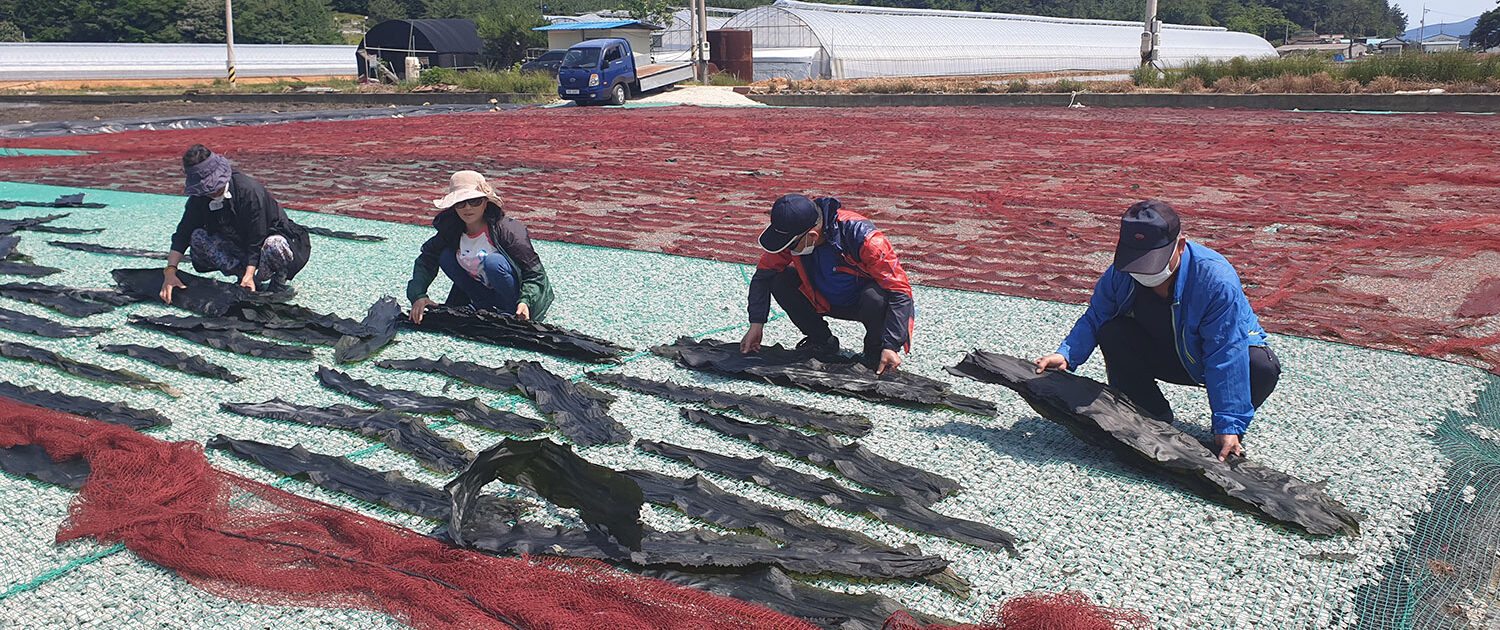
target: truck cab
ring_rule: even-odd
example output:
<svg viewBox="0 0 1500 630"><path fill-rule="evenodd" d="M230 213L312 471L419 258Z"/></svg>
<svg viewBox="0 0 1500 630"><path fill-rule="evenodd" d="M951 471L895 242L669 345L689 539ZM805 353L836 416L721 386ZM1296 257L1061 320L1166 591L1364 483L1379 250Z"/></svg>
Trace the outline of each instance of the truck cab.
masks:
<svg viewBox="0 0 1500 630"><path fill-rule="evenodd" d="M623 104L628 96L629 89L637 80L633 53L626 39L596 39L582 42L571 47L567 50L559 67L559 96L565 99L581 101L609 101L615 104Z"/></svg>

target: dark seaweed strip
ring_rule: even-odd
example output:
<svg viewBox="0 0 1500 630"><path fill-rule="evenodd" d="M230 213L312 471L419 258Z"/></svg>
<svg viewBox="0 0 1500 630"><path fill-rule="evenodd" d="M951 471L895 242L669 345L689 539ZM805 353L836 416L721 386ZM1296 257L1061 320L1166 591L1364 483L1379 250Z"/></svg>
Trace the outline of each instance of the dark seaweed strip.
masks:
<svg viewBox="0 0 1500 630"><path fill-rule="evenodd" d="M105 402L28 386L24 387L0 380L0 395L24 403L57 411L74 414L109 423L128 427L138 431L171 424L171 420L152 409L139 410L117 402Z"/></svg>
<svg viewBox="0 0 1500 630"><path fill-rule="evenodd" d="M132 316L129 321L132 325L172 335L188 341L213 348L249 356L272 359L297 360L311 360L314 356L311 349L303 346L293 346L253 339L236 330L225 330L196 327L183 327L174 324L165 318L149 318Z"/></svg>
<svg viewBox="0 0 1500 630"><path fill-rule="evenodd" d="M48 242L49 245L71 250L120 256L164 260L168 259L168 254L164 252L125 247L114 247L91 243L53 240Z"/></svg>
<svg viewBox="0 0 1500 630"><path fill-rule="evenodd" d="M337 363L353 363L367 359L393 340L397 333L398 325L403 314L401 308L393 296L385 296L376 301L370 308L366 316L360 323L366 330L365 334L358 335L346 334L336 342L334 356Z"/></svg>
<svg viewBox="0 0 1500 630"><path fill-rule="evenodd" d="M590 372L585 375L593 381L659 397L679 403L697 403L716 409L731 410L759 419L778 422L809 429L834 432L859 437L867 434L873 429L870 420L860 415L834 413L776 400L765 396L737 393L604 372Z"/></svg>
<svg viewBox="0 0 1500 630"><path fill-rule="evenodd" d="M620 444L629 442L633 436L626 428L608 414L603 404L582 392L570 381L550 372L535 361L507 362L518 377L518 387L535 402L538 408L555 422L564 436L581 446L593 446L601 444Z"/></svg>
<svg viewBox="0 0 1500 630"><path fill-rule="evenodd" d="M949 517L902 497L878 495L851 490L827 479L779 467L766 458L745 459L648 440L639 440L636 446L646 452L693 465L703 470L754 483L779 493L828 506L842 511L861 514L917 532L947 538L993 551L1005 551L1015 556L1015 537L1000 529L980 523Z"/></svg>
<svg viewBox="0 0 1500 630"><path fill-rule="evenodd" d="M458 421L485 429L517 435L530 435L544 430L548 427L540 421L510 412L492 408L475 398L460 400L374 385L325 366L319 366L318 377L323 385L341 393L390 410L400 412L451 415Z"/></svg>
<svg viewBox="0 0 1500 630"><path fill-rule="evenodd" d="M584 361L613 363L630 350L605 340L555 326L482 309L458 308L436 305L426 308L421 325L414 325L417 329L497 345L535 351Z"/></svg>
<svg viewBox="0 0 1500 630"><path fill-rule="evenodd" d="M286 292L267 293L252 292L234 283L219 281L178 270L177 277L187 288L174 290L171 305L206 316L217 317L226 315L235 307L245 303L256 304L283 301L291 298ZM111 274L120 292L139 302L160 302L160 293L163 281L163 270L158 267L139 269L114 269Z"/></svg>
<svg viewBox="0 0 1500 630"><path fill-rule="evenodd" d="M782 453L844 476L866 487L906 497L924 505L929 505L962 488L958 481L896 462L872 453L857 443L843 445L829 435L810 436L776 425L751 423L693 409L682 409L682 416L691 423L709 428L728 436L744 440L770 450Z"/></svg>
<svg viewBox="0 0 1500 630"><path fill-rule="evenodd" d="M109 331L109 329L100 327L78 326L64 325L46 318L36 316L0 307L0 327L11 331L52 338L73 338L93 336Z"/></svg>
<svg viewBox="0 0 1500 630"><path fill-rule="evenodd" d="M104 352L128 356L149 362L162 367L193 375L217 379L232 383L241 382L243 378L232 373L228 368L209 362L201 357L173 351L163 347L150 347L132 344L100 344L99 349Z"/></svg>
<svg viewBox="0 0 1500 630"><path fill-rule="evenodd" d="M89 461L79 457L58 462L53 462L50 455L41 447L33 444L24 444L8 448L0 448L0 470L16 476L27 477L43 482L76 490L82 487L90 471Z"/></svg>
<svg viewBox="0 0 1500 630"><path fill-rule="evenodd" d="M23 301L46 307L72 317L84 317L111 311L115 306L107 296L115 292L109 290L89 289L81 289L64 286L30 282L26 283L0 283L0 296Z"/></svg>
<svg viewBox="0 0 1500 630"><path fill-rule="evenodd" d="M156 382L134 372L109 368L79 361L62 356L52 351L25 344L0 341L0 355L17 360L23 360L51 366L75 376L100 382L121 385L135 389L153 389L175 397L182 396L181 392L167 384Z"/></svg>
<svg viewBox="0 0 1500 630"><path fill-rule="evenodd" d="M379 242L387 240L384 236L368 235L316 226L306 226L306 229L309 233L328 237L354 241L369 242Z"/></svg>
<svg viewBox="0 0 1500 630"><path fill-rule="evenodd" d="M451 473L463 469L473 458L473 453L458 441L440 436L424 425L420 420L393 412L365 410L343 405L316 407L291 404L279 399L275 399L262 403L221 403L222 410L247 416L269 418L313 426L343 429L381 440L394 450L409 454L426 466L438 472Z"/></svg>
<svg viewBox="0 0 1500 630"><path fill-rule="evenodd" d="M1353 512L1312 484L1237 456L1223 463L1206 446L1169 424L1145 417L1134 405L1103 384L1071 373L1052 371L1037 375L1033 362L1001 354L974 351L949 372L984 382L998 384L1016 391L1042 416L1063 426L1079 438L1113 452L1124 461L1171 480L1205 498L1246 511L1317 536L1357 533L1362 515Z"/></svg>

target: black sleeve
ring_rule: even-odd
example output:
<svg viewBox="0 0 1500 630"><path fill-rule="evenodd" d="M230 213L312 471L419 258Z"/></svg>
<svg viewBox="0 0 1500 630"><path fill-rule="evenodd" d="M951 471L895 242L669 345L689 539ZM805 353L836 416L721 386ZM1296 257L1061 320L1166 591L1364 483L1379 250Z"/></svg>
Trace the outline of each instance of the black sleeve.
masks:
<svg viewBox="0 0 1500 630"><path fill-rule="evenodd" d="M780 272L774 269L757 269L750 282L748 297L748 322L754 324L768 322L771 303L771 289L773 280Z"/></svg>
<svg viewBox="0 0 1500 630"><path fill-rule="evenodd" d="M412 277L408 282L406 292L409 301L413 302L423 297L427 297L427 291L439 272L439 256L443 248L441 234L435 234L422 245L418 256L414 262Z"/></svg>
<svg viewBox="0 0 1500 630"><path fill-rule="evenodd" d="M205 221L206 205L202 204L195 204L194 198L189 198L185 206L184 212L175 231L171 237L170 249L185 254L190 246L192 232L204 226Z"/></svg>
<svg viewBox="0 0 1500 630"><path fill-rule="evenodd" d="M888 312L882 337L882 344L884 349L894 350L899 352L909 344L912 323L914 316L914 302L912 296L902 291L894 290L884 290L887 300Z"/></svg>
<svg viewBox="0 0 1500 630"><path fill-rule="evenodd" d="M265 240L269 233L270 215L279 209L278 204L265 188L247 177L242 180L237 177L236 184L241 184L238 191L244 196L243 205L236 204L239 236L243 239L242 245L246 252L246 266L259 266L259 256Z"/></svg>

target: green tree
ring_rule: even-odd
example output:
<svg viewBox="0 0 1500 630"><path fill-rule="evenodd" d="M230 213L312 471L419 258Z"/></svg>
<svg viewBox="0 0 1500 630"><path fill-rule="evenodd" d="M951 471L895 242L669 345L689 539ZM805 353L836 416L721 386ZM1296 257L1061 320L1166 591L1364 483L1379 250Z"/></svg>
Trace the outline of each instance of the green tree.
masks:
<svg viewBox="0 0 1500 630"><path fill-rule="evenodd" d="M372 26L388 20L407 19L409 16L405 6L395 0L370 0L367 8L369 21Z"/></svg>
<svg viewBox="0 0 1500 630"><path fill-rule="evenodd" d="M1497 3L1497 8L1482 14L1470 36L1471 43L1482 50L1494 47L1500 46L1500 3Z"/></svg>
<svg viewBox="0 0 1500 630"><path fill-rule="evenodd" d="M517 5L507 9L493 10L477 17L476 24L479 34L485 45L484 64L497 68L507 68L523 60L526 49L547 46L546 35L531 29L547 24L538 10L528 5Z"/></svg>
<svg viewBox="0 0 1500 630"><path fill-rule="evenodd" d="M618 10L626 11L632 19L639 20L649 23L664 26L669 26L675 11L675 2L671 0L621 0Z"/></svg>
<svg viewBox="0 0 1500 630"><path fill-rule="evenodd" d="M226 37L224 26L224 3L220 0L188 0L176 25L185 41L201 43L222 42Z"/></svg>
<svg viewBox="0 0 1500 630"><path fill-rule="evenodd" d="M236 41L245 43L330 44L342 44L342 38L337 29L327 0L239 0L235 5L235 29Z"/></svg>
<svg viewBox="0 0 1500 630"><path fill-rule="evenodd" d="M0 21L0 42L22 42L26 41L25 33L18 27L10 21Z"/></svg>

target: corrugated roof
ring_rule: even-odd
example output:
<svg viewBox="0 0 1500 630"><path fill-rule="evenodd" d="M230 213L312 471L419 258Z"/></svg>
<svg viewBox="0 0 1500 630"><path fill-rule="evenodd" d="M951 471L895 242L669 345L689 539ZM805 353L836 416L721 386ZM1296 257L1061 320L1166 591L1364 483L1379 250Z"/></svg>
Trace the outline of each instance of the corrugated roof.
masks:
<svg viewBox="0 0 1500 630"><path fill-rule="evenodd" d="M535 31L582 30L605 30L623 28L639 28L647 30L659 30L663 27L636 20L608 20L606 21L580 22L565 22L534 28Z"/></svg>

